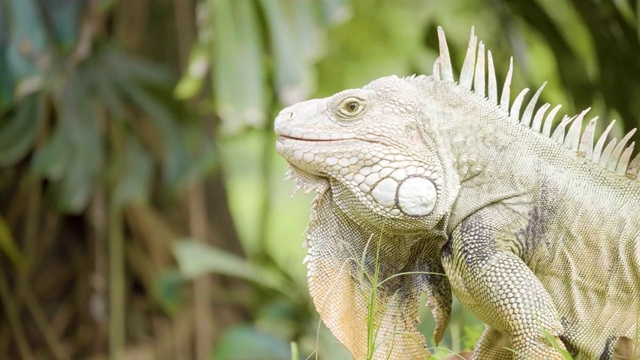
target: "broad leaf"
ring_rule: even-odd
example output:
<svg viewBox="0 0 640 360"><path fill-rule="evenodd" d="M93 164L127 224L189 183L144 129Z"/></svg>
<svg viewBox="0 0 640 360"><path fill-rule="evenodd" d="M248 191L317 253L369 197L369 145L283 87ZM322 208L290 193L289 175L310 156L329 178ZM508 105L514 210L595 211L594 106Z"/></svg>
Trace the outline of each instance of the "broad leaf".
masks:
<svg viewBox="0 0 640 360"><path fill-rule="evenodd" d="M289 290L282 280L280 276L268 269L257 265L226 251L214 247L194 240L188 240L178 241L174 247L174 253L176 257L180 271L186 277L192 279L211 273L225 275L235 277L249 281L268 289L276 290L283 294L289 294Z"/></svg>
<svg viewBox="0 0 640 360"><path fill-rule="evenodd" d="M43 61L48 51L50 46L45 24L38 6L36 0L8 0L9 5L11 24L11 36L7 53L8 63L10 71L16 79L21 80L34 75L39 71L38 66L38 62Z"/></svg>
<svg viewBox="0 0 640 360"><path fill-rule="evenodd" d="M124 144L123 155L120 159L115 160L116 173L119 175L114 186L113 200L120 206L124 206L133 201L146 201L149 195L152 181L153 171L153 165L150 157L146 150L141 147L136 138L135 139L132 134L128 134Z"/></svg>
<svg viewBox="0 0 640 360"><path fill-rule="evenodd" d="M246 126L261 127L266 122L266 85L263 58L263 49L260 34L258 28L259 24L254 1L209 0L209 11L215 36L213 40L211 50L213 58L212 71L216 108L223 122L223 128L226 133L235 133Z"/></svg>
<svg viewBox="0 0 640 360"><path fill-rule="evenodd" d="M288 343L279 338L269 334L261 332L248 325L238 325L231 328L224 333L219 340L215 349L212 359L223 360L252 360L256 359L269 360L292 360L290 347Z"/></svg>
<svg viewBox="0 0 640 360"><path fill-rule="evenodd" d="M22 159L31 148L35 139L37 133L39 121L42 115L43 104L41 96L37 95L30 95L18 104L16 110L12 115L0 120L0 167L13 165Z"/></svg>

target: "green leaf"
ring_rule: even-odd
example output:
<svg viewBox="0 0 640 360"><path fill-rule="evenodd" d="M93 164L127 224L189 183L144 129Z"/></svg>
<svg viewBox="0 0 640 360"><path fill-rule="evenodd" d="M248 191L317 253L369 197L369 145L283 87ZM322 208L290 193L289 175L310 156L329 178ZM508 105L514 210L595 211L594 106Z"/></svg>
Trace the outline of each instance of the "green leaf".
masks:
<svg viewBox="0 0 640 360"><path fill-rule="evenodd" d="M32 165L33 170L44 175L51 183L47 193L49 201L62 212L78 213L84 209L97 182L102 171L104 159L103 143L98 125L98 119L89 90L86 75L82 69L78 69L68 81L59 88L54 97L58 110L58 121L48 142L35 154Z"/></svg>
<svg viewBox="0 0 640 360"><path fill-rule="evenodd" d="M259 29L259 24L254 1L209 0L208 4L212 20L212 26L216 35L212 45L213 66L212 71L216 107L223 122L223 130L227 133L235 133L246 126L261 127L266 123L266 75L264 71L263 56L263 49Z"/></svg>
<svg viewBox="0 0 640 360"><path fill-rule="evenodd" d="M147 114L149 119L154 125L162 137L162 142L165 144L162 156L163 162L163 178L165 185L175 189L180 185L186 172L190 165L190 159L187 152L187 148L184 142L183 135L178 123L170 109L160 100L154 97L151 93L136 84L132 83L127 86L120 84L120 89L124 91L129 99Z"/></svg>
<svg viewBox="0 0 640 360"><path fill-rule="evenodd" d="M242 324L233 327L223 333L218 342L213 354L212 359L223 360L253 360L257 359L268 360L286 360L293 359L289 343L272 335L260 332L247 324Z"/></svg>
<svg viewBox="0 0 640 360"><path fill-rule="evenodd" d="M88 71L88 75L94 89L95 95L101 99L106 107L116 119L123 119L126 115L126 109L124 96L123 92L119 90L117 79L114 75L114 70L117 71L111 67L106 54L110 49L104 49L99 51L95 58L91 58L92 62Z"/></svg>
<svg viewBox="0 0 640 360"><path fill-rule="evenodd" d="M41 0L40 3L44 11L43 12L47 18L52 32L52 36L56 38L57 43L67 50L71 49L76 42L79 32L79 20L81 19L80 12L86 1L82 0Z"/></svg>
<svg viewBox="0 0 640 360"><path fill-rule="evenodd" d="M59 185L60 192L56 197L56 202L61 210L76 213L80 212L86 205L102 170L104 161L104 154L103 143L98 123L98 116L94 107L85 71L78 69L67 85L63 88L59 98L60 103L59 126L63 126L69 134L71 153L71 161L62 181Z"/></svg>
<svg viewBox="0 0 640 360"><path fill-rule="evenodd" d="M173 315L179 310L184 298L186 280L182 274L176 269L171 269L164 272L153 281L152 288L153 296L167 314Z"/></svg>
<svg viewBox="0 0 640 360"><path fill-rule="evenodd" d="M143 85L148 85L166 88L172 86L173 78L166 68L158 64L139 57L133 56L116 47L110 46L102 49L102 56L104 65L108 68L108 72L114 77L114 81L118 81L123 84L126 83L135 84L139 87Z"/></svg>
<svg viewBox="0 0 640 360"><path fill-rule="evenodd" d="M217 151L212 140L207 133L202 131L202 124L196 121L192 121L183 125L185 143L190 149L189 155L191 160L188 167L185 170L183 174L185 184L188 184L190 179L195 179L205 177L211 174L219 165L219 161Z"/></svg>
<svg viewBox="0 0 640 360"><path fill-rule="evenodd" d="M261 0L260 2L265 12L275 64L275 73L276 87L280 101L285 104L290 104L306 99L315 87L312 66L304 56L300 56L302 49L300 48L301 44L296 33L297 29L293 19L293 11L290 7L292 3L282 0Z"/></svg>
<svg viewBox="0 0 640 360"><path fill-rule="evenodd" d="M244 259L233 254L202 243L194 240L185 239L177 243L174 247L174 253L177 259L179 267L183 275L189 278L196 278L209 273L214 273L232 276L252 281L259 282L256 277L258 273L258 269Z"/></svg>
<svg viewBox="0 0 640 360"><path fill-rule="evenodd" d="M187 133L190 123L186 121L180 122L173 107L179 106L172 97L162 97L158 95L168 95L173 85L167 72L164 68L140 59L129 56L114 48L106 48L99 62L102 66L104 74L95 73L94 78L95 86L99 94L105 94L105 100L110 110L117 114L126 114L126 108L122 108L125 100L141 110L147 115L147 119L161 137L158 142L164 145L158 148L157 157L161 159L163 183L174 192L180 190L195 168L199 169L211 163L210 153L205 154L207 158L192 157L189 153L190 146L187 142Z"/></svg>
<svg viewBox="0 0 640 360"><path fill-rule="evenodd" d="M3 74L0 77L0 108L3 108L9 105L11 101L14 84L14 79L9 67L8 54L8 49L10 37L9 30L9 18L7 13L4 8L0 5L0 74Z"/></svg>
<svg viewBox="0 0 640 360"><path fill-rule="evenodd" d="M347 0L320 0L321 6L324 23L329 25L342 23L351 17L351 10Z"/></svg>
<svg viewBox="0 0 640 360"><path fill-rule="evenodd" d="M319 21L320 16L318 13L316 3L311 0L299 0L291 2L292 12L291 20L292 25L295 29L294 33L297 45L300 50L299 56L305 60L306 71L313 75L313 67L309 66L311 62L319 58L324 52L325 43L323 30L320 26Z"/></svg>
<svg viewBox="0 0 640 360"><path fill-rule="evenodd" d="M236 255L203 243L189 239L185 239L176 243L172 249L177 260L180 271L186 278L193 279L211 273L235 277L249 281L268 289L276 290L284 294L288 294L289 290L278 275L269 269L255 265Z"/></svg>
<svg viewBox="0 0 640 360"><path fill-rule="evenodd" d="M42 60L47 55L50 46L44 21L39 10L35 0L9 0L9 5L11 17L11 36L8 47L7 52L8 63L10 71L18 81L38 73L38 62Z"/></svg>
<svg viewBox="0 0 640 360"><path fill-rule="evenodd" d="M35 153L31 163L32 169L35 173L43 175L48 179L52 181L60 180L64 175L69 165L72 150L68 145L70 140L69 135L63 126L56 126L47 142Z"/></svg>
<svg viewBox="0 0 640 360"><path fill-rule="evenodd" d="M120 167L118 172L121 176L115 185L113 199L119 207L134 201L145 201L149 196L152 181L153 171L152 161L149 155L132 134L128 134L127 138L125 142L124 151L125 156L117 160L115 166Z"/></svg>
<svg viewBox="0 0 640 360"><path fill-rule="evenodd" d="M13 116L8 117L4 119L0 119L0 166L11 166L21 160L32 147L37 133L39 121L42 115L43 105L41 96L35 95L30 95L18 104Z"/></svg>
<svg viewBox="0 0 640 360"><path fill-rule="evenodd" d="M175 89L174 93L177 99L187 99L196 95L202 87L204 80L209 68L209 59L205 47L201 44L197 44L191 49L189 64L187 70L180 80Z"/></svg>

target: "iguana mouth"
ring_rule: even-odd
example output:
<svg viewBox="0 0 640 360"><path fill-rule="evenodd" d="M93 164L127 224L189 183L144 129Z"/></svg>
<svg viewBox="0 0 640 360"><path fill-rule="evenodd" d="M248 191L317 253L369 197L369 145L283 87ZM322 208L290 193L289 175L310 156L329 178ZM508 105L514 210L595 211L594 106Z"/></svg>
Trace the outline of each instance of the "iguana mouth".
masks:
<svg viewBox="0 0 640 360"><path fill-rule="evenodd" d="M381 139L365 138L357 137L349 137L332 139L324 138L306 138L297 136L285 135L280 134L277 140L278 144L281 140L290 140L308 142L323 143L327 143L349 141L356 141L377 144L385 146L390 146Z"/></svg>
<svg viewBox="0 0 640 360"><path fill-rule="evenodd" d="M278 140L282 139L286 139L299 141L314 142L333 142L347 140L352 140L353 138L330 139L322 138L309 138L297 137L285 135L280 135Z"/></svg>

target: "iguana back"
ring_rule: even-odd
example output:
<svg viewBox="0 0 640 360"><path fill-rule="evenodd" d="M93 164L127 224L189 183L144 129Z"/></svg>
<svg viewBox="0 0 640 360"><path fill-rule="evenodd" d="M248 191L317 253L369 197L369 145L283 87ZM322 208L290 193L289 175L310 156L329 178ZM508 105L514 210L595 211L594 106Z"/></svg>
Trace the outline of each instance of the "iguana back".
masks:
<svg viewBox="0 0 640 360"><path fill-rule="evenodd" d="M327 98L299 103L283 110L276 120L277 150L291 163L291 172L300 187L317 190L307 238L309 246L308 265L310 291L322 319L342 343L358 358L418 359L427 357L426 343L416 329L418 296L423 291L438 323L434 335L436 343L441 339L450 315L452 291L465 307L489 325L474 352L474 359L506 359L559 358L562 347L578 359L611 359L615 352L634 351L640 324L640 183L637 179L640 156L630 162L634 144L627 145L635 130L619 141L606 139L611 125L594 145L595 118L582 129L586 111L574 117L564 117L552 132L552 124L560 107L535 106L544 84L523 108L526 89L510 104L511 66L499 99L492 57L472 34L459 82L455 83L443 30L439 29L441 54L431 76L381 78L360 89L347 90Z"/></svg>

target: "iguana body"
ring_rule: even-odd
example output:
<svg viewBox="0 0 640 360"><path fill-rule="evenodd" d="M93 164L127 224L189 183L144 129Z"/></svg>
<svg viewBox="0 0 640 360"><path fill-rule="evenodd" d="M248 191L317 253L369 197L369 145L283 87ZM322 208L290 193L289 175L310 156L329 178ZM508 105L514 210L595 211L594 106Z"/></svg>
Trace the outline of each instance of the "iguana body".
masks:
<svg viewBox="0 0 640 360"><path fill-rule="evenodd" d="M629 163L633 144L626 148L627 139L605 143L606 132L594 146L595 118L580 133L585 112L572 119L565 117L550 135L551 123L558 109L548 112L548 103L535 110L539 90L520 114L525 91L509 106L510 70L499 101L492 60L489 52L486 72L483 44L477 48L473 32L459 83L455 84L443 31L439 29L441 54L431 76L381 78L360 89L347 90L324 99L306 101L282 110L275 123L278 150L288 161L298 186L317 191L308 232L308 273L310 292L323 321L357 359L423 359L428 357L425 340L416 329L419 293L424 292L437 322L434 338L439 342L450 317L452 291L463 305L488 325L472 356L476 359L561 359L558 348L565 348L577 359L612 359L615 352L632 351L640 329L640 183L637 179L640 156Z"/></svg>

